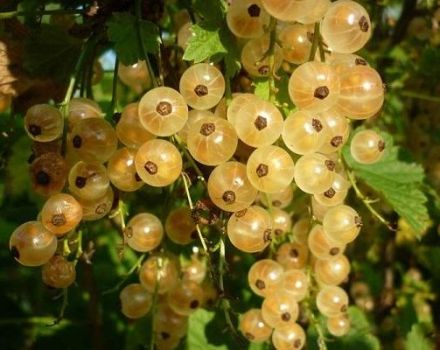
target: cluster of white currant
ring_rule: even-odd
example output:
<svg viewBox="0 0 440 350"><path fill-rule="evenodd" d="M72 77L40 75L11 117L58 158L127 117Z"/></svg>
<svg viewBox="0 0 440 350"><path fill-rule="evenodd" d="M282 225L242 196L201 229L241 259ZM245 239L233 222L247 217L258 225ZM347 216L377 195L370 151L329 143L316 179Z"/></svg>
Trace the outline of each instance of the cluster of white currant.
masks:
<svg viewBox="0 0 440 350"><path fill-rule="evenodd" d="M253 309L243 315L239 327L251 342L265 341L272 335L272 341L277 350L303 348L306 334L296 321L300 310L299 302L312 295L311 279L305 269L310 262L319 288L316 299L317 308L327 317L329 332L340 337L350 329L346 315L348 296L338 285L348 277L350 265L343 253L346 245L354 240L360 231L361 219L354 209L343 204L349 187L337 153L347 141L350 131L349 118L358 120L373 117L382 107L384 92L380 76L365 60L352 53L363 47L370 37L371 23L365 8L350 0L305 0L301 1L245 0L232 2L227 11L227 25L238 38L250 39L244 44L241 58L244 69L253 77L274 75L284 61L297 65L290 77L288 93L297 110L285 118L276 105L251 93L234 93L231 100L225 98L225 80L220 70L209 63L194 64L182 74L178 90L163 86L150 89L138 102L126 105L114 130L95 101L77 97L70 101L64 142L65 158L60 153L64 122L59 110L48 105L37 105L29 109L25 117L25 129L34 142L31 175L35 190L48 198L37 221L26 222L14 231L10 240L10 248L18 261L27 266L43 266L44 281L55 288L66 288L75 280L75 263L66 260L56 242L74 230L82 220L99 220L110 213L114 199L113 188L127 192L137 191L143 186L163 187L174 183L183 172L182 154L176 145L186 147L191 157L200 164L213 167L207 182L209 199L220 209L231 214L226 229L230 242L239 250L250 253L261 252L275 241L276 260L266 259L257 261L249 272L249 285L254 292L265 298L261 310ZM131 284L121 292L122 312L130 318L139 318L150 311L154 294L160 295L159 311L156 316L159 348L174 348L184 334L165 332L167 322L174 322L183 329L187 317L205 302L206 294L200 285L206 276L204 271L186 279L174 256L154 253L165 236L177 244L189 244L197 237L189 208L176 208L168 213L164 229L160 219L150 213L140 213L131 218L124 230L124 242L138 252L154 252L142 265L139 284ZM359 163L370 164L379 160L385 148L383 139L371 129L353 135L350 152ZM292 228L291 216L284 209L292 202L294 185L311 195L315 217L323 223L310 228L306 219L298 221ZM120 79L139 93L145 89L149 76L144 61L130 67L121 66ZM318 34L325 55L308 60ZM311 23L321 23L321 33L310 28ZM269 27L278 34L275 42L267 33ZM178 38L183 41L185 36L179 32Z"/></svg>

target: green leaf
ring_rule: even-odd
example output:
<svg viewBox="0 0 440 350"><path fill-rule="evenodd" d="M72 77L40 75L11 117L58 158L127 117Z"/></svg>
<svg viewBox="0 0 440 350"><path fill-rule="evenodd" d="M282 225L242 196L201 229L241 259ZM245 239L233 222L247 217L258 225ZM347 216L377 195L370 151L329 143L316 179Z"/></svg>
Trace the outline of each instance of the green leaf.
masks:
<svg viewBox="0 0 440 350"><path fill-rule="evenodd" d="M188 45L183 57L184 60L193 61L195 63L199 63L216 55L221 54L226 54L227 51L222 42L220 36L220 29L215 21L204 21L199 24L192 25L191 28L193 35L188 41Z"/></svg>
<svg viewBox="0 0 440 350"><path fill-rule="evenodd" d="M340 338L336 338L326 341L327 349L330 350L380 350L381 348L379 340L372 332L371 326L364 312L358 308L353 306L348 309L349 318L351 322L351 328L348 334ZM319 350L317 333L315 327L311 326L308 331L307 341L309 350ZM324 317L320 317L319 323L321 327L325 329L325 322ZM328 339L332 337L328 334L324 337Z"/></svg>
<svg viewBox="0 0 440 350"><path fill-rule="evenodd" d="M227 350L227 345L216 346L210 345L207 338L205 330L206 326L210 322L214 319L215 313L213 312L202 309L200 309L190 316L189 320L188 335L187 334L186 348L189 350Z"/></svg>
<svg viewBox="0 0 440 350"><path fill-rule="evenodd" d="M34 30L25 43L24 67L33 77L50 78L60 80L64 80L68 78L73 71L81 49L81 40L70 37L66 31L55 25L43 24L36 30Z"/></svg>
<svg viewBox="0 0 440 350"><path fill-rule="evenodd" d="M254 87L254 94L259 97L267 101L270 99L270 83L269 79L265 78L256 78L253 83Z"/></svg>
<svg viewBox="0 0 440 350"><path fill-rule="evenodd" d="M6 180L6 192L5 194L16 198L23 195L31 193L31 183L29 173L29 168L28 159L31 153L31 141L27 136L23 136L15 142L12 148L10 158L7 165Z"/></svg>
<svg viewBox="0 0 440 350"><path fill-rule="evenodd" d="M196 2L196 9L200 13L204 20L197 24L194 24L191 28L193 35L189 40L184 55L182 59L199 63L209 59L215 61L223 59L225 64L225 74L227 78L231 78L237 74L241 67L240 60L240 50L237 44L236 39L230 31L225 23L224 17L225 13L224 3L220 0L208 1L202 0Z"/></svg>
<svg viewBox="0 0 440 350"><path fill-rule="evenodd" d="M408 350L430 350L434 349L433 345L429 342L424 333L420 324L414 324L411 329L411 330L407 335L405 343L405 349Z"/></svg>
<svg viewBox="0 0 440 350"><path fill-rule="evenodd" d="M110 41L114 43L114 47L120 61L125 65L130 65L135 63L140 59L144 58L142 48L139 44L136 21L137 23L136 17L128 13L122 12L118 13L116 11L107 23L107 33ZM145 48L148 53L158 53L160 42L159 28L153 23L146 20L140 20L139 24L141 33Z"/></svg>
<svg viewBox="0 0 440 350"><path fill-rule="evenodd" d="M349 143L343 148L343 156L350 168L354 170L356 177L361 179L372 188L381 193L398 214L405 219L412 228L419 234L423 232L427 227L430 221L426 205L427 199L426 195L422 192L421 187L424 176L423 168L418 164L403 162L398 159L398 148L393 146L393 140L390 134L379 132L384 139L386 146L385 154L379 162L369 165L361 164L355 161L351 155ZM353 134L361 129L357 129Z"/></svg>
<svg viewBox="0 0 440 350"><path fill-rule="evenodd" d="M225 3L221 0L195 0L194 5L193 5L196 12L206 20L215 21L219 23L223 21L223 17L226 10Z"/></svg>

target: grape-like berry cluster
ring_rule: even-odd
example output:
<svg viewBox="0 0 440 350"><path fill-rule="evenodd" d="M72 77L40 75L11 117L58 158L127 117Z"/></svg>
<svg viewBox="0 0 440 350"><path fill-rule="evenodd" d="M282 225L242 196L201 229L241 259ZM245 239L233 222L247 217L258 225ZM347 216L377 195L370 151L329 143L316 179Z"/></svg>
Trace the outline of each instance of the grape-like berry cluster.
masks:
<svg viewBox="0 0 440 350"><path fill-rule="evenodd" d="M136 102L125 106L115 127L104 118L105 114L94 101L83 98L71 99L65 119L59 110L49 105L34 105L25 115L25 130L34 143L30 172L34 190L47 199L36 221L27 222L17 228L10 237L10 248L16 260L26 266L42 266L43 283L55 288L66 288L75 281L75 262L67 260L59 243L83 221L98 220L108 215L114 206L116 192L136 192L144 186L163 187L174 185L181 178L185 186L190 181L185 169L186 160L194 167L204 168L197 179L206 185L205 210L209 217L201 217L193 205L166 210L163 220L149 212L136 212L123 228L124 243L135 251L149 254L139 270L139 282L126 285L120 293L122 313L129 318L138 319L153 309L157 348L174 349L185 334L189 315L218 297L212 282L207 282L209 265L203 256L195 255L183 264L173 253L159 249L165 238L181 246L203 238L201 229L224 219L224 231L233 246L245 253L271 252L261 254L248 273L249 288L264 299L260 309L251 309L241 316L239 329L250 342L262 342L270 339L277 350L302 349L307 337L299 319L316 308L326 317L328 331L335 336L344 336L349 330L348 295L339 285L345 281L350 271L350 264L344 252L347 245L355 240L363 225L357 211L344 203L350 186L340 155L341 149L350 138L351 120L362 120L375 116L384 102L384 90L380 76L364 59L354 53L362 48L371 36L371 23L365 8L351 0L235 0L228 7L226 19L230 31L243 42L241 57L242 67L249 77L274 79L280 69L291 73L286 92L295 106L287 114L273 98L267 100L244 88L225 94L226 81L218 66L207 63L193 64L182 73L177 89L165 86L152 87ZM350 147L352 157L359 163L371 165L384 155L385 142L376 131L364 129L352 137ZM119 65L119 76L122 82L139 94L149 88L152 79L144 60L132 66ZM311 195L313 222L305 215L294 223L289 209L296 189ZM177 34L177 44L185 49L191 36L190 23L186 22Z"/></svg>

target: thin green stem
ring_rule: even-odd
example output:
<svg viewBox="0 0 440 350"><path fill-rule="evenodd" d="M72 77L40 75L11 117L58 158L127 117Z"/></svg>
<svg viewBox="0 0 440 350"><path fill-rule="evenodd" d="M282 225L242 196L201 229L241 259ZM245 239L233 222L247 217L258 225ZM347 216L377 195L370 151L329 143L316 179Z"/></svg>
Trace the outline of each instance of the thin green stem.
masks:
<svg viewBox="0 0 440 350"><path fill-rule="evenodd" d="M158 84L150 61L148 55L142 34L141 25L141 7L142 3L141 0L136 0L135 3L136 25L136 29L138 40L139 45L141 49L142 55L146 63L151 79L153 86L154 87L158 87Z"/></svg>
<svg viewBox="0 0 440 350"><path fill-rule="evenodd" d="M68 305L68 288L63 288L62 295L62 303L59 314L55 320L49 324L47 325L50 326L54 326L60 323L64 318L65 311Z"/></svg>
<svg viewBox="0 0 440 350"><path fill-rule="evenodd" d="M309 61L314 61L316 53L319 47L320 35L320 25L318 21L316 24L315 22L313 38L312 47L310 52Z"/></svg>
<svg viewBox="0 0 440 350"><path fill-rule="evenodd" d="M198 175L199 180L201 180L206 186L206 181L202 172L198 166L195 162L193 158L188 151L186 147L177 135L173 135L172 139L182 151L185 157L189 162Z"/></svg>
<svg viewBox="0 0 440 350"><path fill-rule="evenodd" d="M155 349L156 332L155 317L156 313L158 296L160 279L160 272L163 267L163 260L160 256L157 262L158 263L158 267L156 273L156 282L153 294L153 297L151 311L151 317L152 321L151 328L151 338L150 349Z"/></svg>
<svg viewBox="0 0 440 350"><path fill-rule="evenodd" d="M222 230L222 235L219 242L219 262L218 266L219 274L219 287L222 298L220 304L223 311L226 323L235 336L239 338L240 336L236 330L234 324L232 320L231 314L232 308L229 300L225 298L224 277L225 272L226 268L225 269L226 259L226 252L224 240L225 231L224 233L224 226Z"/></svg>
<svg viewBox="0 0 440 350"><path fill-rule="evenodd" d="M371 201L368 197L364 195L357 185L357 182L354 173L348 170L349 171L346 171L348 178L356 194L356 195L363 203L370 212L376 218L389 229L392 231L396 231L395 230L391 224L371 205Z"/></svg>
<svg viewBox="0 0 440 350"><path fill-rule="evenodd" d="M428 101L438 103L440 103L440 97L439 97L428 95L425 94L412 91L407 91L403 90L403 91L396 92L402 96Z"/></svg>
<svg viewBox="0 0 440 350"><path fill-rule="evenodd" d="M181 175L184 186L185 191L190 209L193 210L194 208L193 202L189 190L189 179L188 181L187 176L183 171ZM209 253L208 248L202 233L199 225L197 223L196 225L196 231L197 233L205 254L208 258L210 261L209 257Z"/></svg>
<svg viewBox="0 0 440 350"><path fill-rule="evenodd" d="M83 231L81 230L78 231L77 244L77 248L74 261L74 265L76 265L81 257L82 257L83 253L82 243Z"/></svg>
<svg viewBox="0 0 440 350"><path fill-rule="evenodd" d="M327 350L327 346L326 344L324 332L319 322L319 320L317 320L316 316L310 309L309 312L310 319L318 334L318 338L317 343L320 350Z"/></svg>
<svg viewBox="0 0 440 350"><path fill-rule="evenodd" d="M142 254L135 263L130 269L124 277L123 279L122 279L113 287L103 291L101 294L104 295L113 293L118 291L121 287L128 279L133 273L139 269L143 261L146 256L146 254Z"/></svg>

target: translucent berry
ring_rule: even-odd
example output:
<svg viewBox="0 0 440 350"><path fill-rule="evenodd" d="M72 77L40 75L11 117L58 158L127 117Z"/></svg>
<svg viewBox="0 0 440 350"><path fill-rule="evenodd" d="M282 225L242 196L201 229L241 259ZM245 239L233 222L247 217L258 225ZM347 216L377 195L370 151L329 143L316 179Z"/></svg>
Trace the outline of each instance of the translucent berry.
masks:
<svg viewBox="0 0 440 350"><path fill-rule="evenodd" d="M288 293L298 302L304 299L308 292L309 285L307 276L302 270L296 269L291 269L283 272L282 280L280 286L280 290L283 290Z"/></svg>
<svg viewBox="0 0 440 350"><path fill-rule="evenodd" d="M191 243L197 238L196 227L191 215L191 211L189 207L180 207L173 210L168 214L165 224L165 231L167 235L170 240L177 244L185 245Z"/></svg>
<svg viewBox="0 0 440 350"><path fill-rule="evenodd" d="M316 153L312 153L303 156L298 159L295 166L295 182L302 191L312 194L317 193L322 193L330 188L335 176L335 169L336 165L334 161L321 154Z"/></svg>
<svg viewBox="0 0 440 350"><path fill-rule="evenodd" d="M199 284L193 281L189 280L183 280L172 288L168 293L167 298L169 306L178 314L183 315L189 315L198 310L201 306L203 301L204 295L203 290Z"/></svg>
<svg viewBox="0 0 440 350"><path fill-rule="evenodd" d="M54 255L42 268L42 279L44 284L53 288L67 288L75 281L76 277L76 272L74 263L67 260L61 255Z"/></svg>
<svg viewBox="0 0 440 350"><path fill-rule="evenodd" d="M248 208L255 200L257 196L257 191L250 183L246 174L246 166L238 162L227 162L216 167L211 173L208 180L208 193L210 198L214 204L223 210L230 212L236 212Z"/></svg>
<svg viewBox="0 0 440 350"><path fill-rule="evenodd" d="M272 224L270 215L267 210L257 206L253 206L233 214L228 221L227 230L228 237L233 245L238 249L242 251L252 253L261 251L268 246L271 240L272 228Z"/></svg>
<svg viewBox="0 0 440 350"><path fill-rule="evenodd" d="M260 309L251 309L241 315L239 325L239 329L244 336L252 343L260 343L268 340L272 332L272 328L264 322L262 317L262 313Z"/></svg>
<svg viewBox="0 0 440 350"><path fill-rule="evenodd" d="M336 243L327 236L323 229L322 225L315 225L311 231L308 237L308 246L313 255L317 258L323 260L330 259L342 254L345 250L345 245L340 243Z"/></svg>
<svg viewBox="0 0 440 350"><path fill-rule="evenodd" d="M381 159L384 153L385 147L385 142L379 134L372 130L362 130L355 134L351 140L350 149L351 154L356 161L362 164L371 164L375 163Z"/></svg>
<svg viewBox="0 0 440 350"><path fill-rule="evenodd" d="M35 141L44 142L49 142L61 137L63 130L63 118L61 112L55 107L45 104L38 104L28 109L24 118L24 123L25 129L31 139Z"/></svg>
<svg viewBox="0 0 440 350"><path fill-rule="evenodd" d="M213 166L218 165L227 161L232 157L237 147L238 140L236 132L231 124L227 120L215 117L204 117L193 124L193 129L189 131L187 141L188 149L195 160L203 164Z"/></svg>
<svg viewBox="0 0 440 350"><path fill-rule="evenodd" d="M282 266L274 260L268 259L264 259L256 262L252 265L248 273L248 282L251 289L254 293L260 296L265 297L269 296L274 292L279 289L280 284L282 280L282 276L284 271Z"/></svg>
<svg viewBox="0 0 440 350"><path fill-rule="evenodd" d="M153 255L146 260L141 267L139 274L139 279L141 283L150 293L154 293L158 282L158 287L157 289L159 294L164 294L173 288L178 283L179 265L174 256L160 255Z"/></svg>
<svg viewBox="0 0 440 350"><path fill-rule="evenodd" d="M316 279L320 282L327 285L339 285L347 278L350 271L350 264L348 260L345 255L340 254L332 258L323 260L318 259L315 264L314 269Z"/></svg>
<svg viewBox="0 0 440 350"><path fill-rule="evenodd" d="M170 136L178 132L183 128L188 118L188 107L182 95L174 89L167 87L158 87L150 90L142 97L139 103L139 119L144 128L152 134L158 136Z"/></svg>
<svg viewBox="0 0 440 350"><path fill-rule="evenodd" d="M204 110L209 109L217 105L223 96L225 91L225 81L223 76L219 69L212 65L205 63L200 63L192 66L185 71L180 79L179 88L180 92L188 105L195 109Z"/></svg>
<svg viewBox="0 0 440 350"><path fill-rule="evenodd" d="M39 221L29 221L19 226L12 234L9 242L9 246L12 256L21 264L25 266L39 266L48 262L55 253L57 246L57 240L55 235L46 229L44 227Z"/></svg>
<svg viewBox="0 0 440 350"><path fill-rule="evenodd" d="M338 76L332 67L328 64L315 61L311 61L300 65L293 73L290 78L288 87L289 95L292 101L298 108L307 110L314 113L324 112L334 106L338 100L341 84Z"/></svg>
<svg viewBox="0 0 440 350"><path fill-rule="evenodd" d="M299 269L304 268L308 260L308 250L306 245L301 243L283 243L278 249L276 253L276 261L283 266L285 270L295 269Z"/></svg>
<svg viewBox="0 0 440 350"><path fill-rule="evenodd" d="M331 208L325 215L323 221L323 229L330 239L341 244L346 244L352 242L358 235L362 226L362 220L358 213L351 207L344 205L340 205Z"/></svg>
<svg viewBox="0 0 440 350"><path fill-rule="evenodd" d="M124 233L125 239L128 245L134 250L140 252L148 252L158 247L162 240L163 236L163 227L159 219L155 215L148 213L140 213L131 218L126 227Z"/></svg>
<svg viewBox="0 0 440 350"><path fill-rule="evenodd" d="M82 219L83 213L82 207L74 197L68 194L60 193L51 196L44 205L41 211L41 221L45 228L58 236L61 236L74 229L79 224Z"/></svg>
<svg viewBox="0 0 440 350"><path fill-rule="evenodd" d="M265 322L271 327L276 329L285 325L295 323L299 315L299 311L298 302L293 298L291 294L283 290L278 290L271 294L266 297L263 302L261 308L262 316Z"/></svg>
<svg viewBox="0 0 440 350"><path fill-rule="evenodd" d="M258 190L268 193L276 193L282 191L292 182L294 173L294 162L288 153L280 147L271 145L258 148L251 155L248 160L247 167L247 176L252 185Z"/></svg>
<svg viewBox="0 0 440 350"><path fill-rule="evenodd" d="M326 317L332 317L337 316L346 312L348 308L348 296L346 292L342 288L335 286L327 286L322 289L319 292L316 299L316 303L319 311Z"/></svg>
<svg viewBox="0 0 440 350"><path fill-rule="evenodd" d="M121 290L119 297L120 297L121 307L122 313L127 317L132 319L136 319L140 318L144 316L148 313L151 308L153 300L152 296L141 284L137 283L133 283L128 285Z"/></svg>
<svg viewBox="0 0 440 350"><path fill-rule="evenodd" d="M134 148L138 148L144 143L156 137L146 130L141 124L139 119L138 110L138 103L131 103L126 106L123 110L120 118L116 126L116 133L118 138L125 146Z"/></svg>
<svg viewBox="0 0 440 350"><path fill-rule="evenodd" d="M135 157L135 165L137 173L142 180L149 185L155 187L162 187L167 186L177 180L181 173L182 169L182 158L176 147L171 143L165 140L159 139L156 139L148 141L139 148Z"/></svg>
<svg viewBox="0 0 440 350"><path fill-rule="evenodd" d="M69 191L76 196L85 200L90 201L103 197L108 190L110 183L106 169L102 164L93 162L91 163L87 163L83 161L78 161L71 169L68 177Z"/></svg>
<svg viewBox="0 0 440 350"><path fill-rule="evenodd" d="M260 0L242 0L240 1L235 1L231 3L227 11L226 21L229 28L235 36L242 38L256 38L263 35L265 27L269 26L270 17L262 6Z"/></svg>

